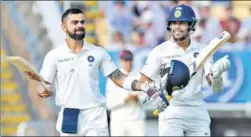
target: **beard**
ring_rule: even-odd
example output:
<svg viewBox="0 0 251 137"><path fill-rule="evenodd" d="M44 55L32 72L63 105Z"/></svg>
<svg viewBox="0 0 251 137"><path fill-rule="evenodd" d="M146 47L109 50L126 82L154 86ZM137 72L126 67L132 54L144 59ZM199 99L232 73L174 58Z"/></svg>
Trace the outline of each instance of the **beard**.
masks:
<svg viewBox="0 0 251 137"><path fill-rule="evenodd" d="M73 33L68 30L67 29L67 33L72 39L77 40L83 40L85 37L85 29L84 28L80 28L80 29L74 31ZM76 32L78 31L83 31L83 33L81 34L77 34Z"/></svg>
<svg viewBox="0 0 251 137"><path fill-rule="evenodd" d="M182 30L172 30L171 33L174 40L174 41L179 42L180 42L188 38L189 36L189 32L186 32ZM177 32L180 36L178 37L176 37Z"/></svg>

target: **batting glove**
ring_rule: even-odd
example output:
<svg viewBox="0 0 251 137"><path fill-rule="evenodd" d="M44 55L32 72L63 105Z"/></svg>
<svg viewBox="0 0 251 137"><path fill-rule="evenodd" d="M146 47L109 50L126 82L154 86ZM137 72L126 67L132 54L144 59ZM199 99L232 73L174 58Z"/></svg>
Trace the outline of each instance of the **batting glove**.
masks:
<svg viewBox="0 0 251 137"><path fill-rule="evenodd" d="M169 103L167 99L164 94L159 91L153 84L149 85L146 82L143 88L142 87L143 91L145 91L146 92L149 98L150 103L151 102L157 107L158 111L159 112L163 112L168 105L169 107Z"/></svg>
<svg viewBox="0 0 251 137"><path fill-rule="evenodd" d="M230 60L229 62L228 57L227 55L223 57L217 61L215 63L212 67L211 70L212 75L213 79L215 76L215 78L219 77L222 73L228 70L230 66Z"/></svg>
<svg viewBox="0 0 251 137"><path fill-rule="evenodd" d="M211 71L211 72L212 88L214 92L218 92L222 91L223 87L223 82L221 74L229 69L230 65L230 61L228 60L228 56L224 56L224 57L215 62L216 63L212 66Z"/></svg>

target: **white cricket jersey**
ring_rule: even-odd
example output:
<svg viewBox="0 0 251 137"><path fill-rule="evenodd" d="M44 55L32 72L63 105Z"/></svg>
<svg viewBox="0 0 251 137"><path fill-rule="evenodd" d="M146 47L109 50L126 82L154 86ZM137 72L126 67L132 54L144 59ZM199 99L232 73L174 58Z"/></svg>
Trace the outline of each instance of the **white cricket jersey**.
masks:
<svg viewBox="0 0 251 137"><path fill-rule="evenodd" d="M48 52L44 59L44 61L40 73L43 78L48 82L55 83L56 95L56 104L63 107L86 109L95 107L103 105L106 103L105 98L101 93L99 87L99 72L103 71L104 75L107 76L117 69L111 58L107 52L102 48L91 44L84 41L83 47L81 51L77 54L73 53L71 49L68 46L66 42L62 45Z"/></svg>
<svg viewBox="0 0 251 137"><path fill-rule="evenodd" d="M128 102L128 104L125 104L125 98L129 93L131 94L135 93L135 92L123 89L114 84L110 79L108 79L106 87L107 108L111 110L111 120L114 121L127 121L144 120L145 118L145 111L140 104L132 101ZM147 96L143 91L141 95L142 96ZM126 71L121 70L123 73L128 74L124 72Z"/></svg>
<svg viewBox="0 0 251 137"><path fill-rule="evenodd" d="M141 73L142 73L158 83L159 83L164 80L162 78L161 80L160 71L161 69L170 67L170 63L173 59L182 61L183 62L188 66L189 66L190 73L192 73L194 69L194 65L192 65L202 46L198 43L194 41L191 40L189 47L185 50L177 45L172 39L171 39L154 48L152 52L150 53L146 62L141 71ZM170 101L170 105L193 106L199 106L204 104L202 92L201 94L201 88L203 80L205 77L210 71L210 69L212 65L212 59L209 60L209 61L205 63L204 68L205 69L202 69L192 78L188 84L182 91L184 94L181 96L173 96L173 97Z"/></svg>

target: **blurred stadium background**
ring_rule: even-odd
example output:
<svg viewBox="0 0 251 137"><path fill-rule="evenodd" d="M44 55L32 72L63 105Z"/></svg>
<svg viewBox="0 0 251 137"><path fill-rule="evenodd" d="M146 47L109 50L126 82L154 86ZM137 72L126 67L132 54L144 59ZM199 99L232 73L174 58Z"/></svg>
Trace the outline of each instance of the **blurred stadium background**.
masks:
<svg viewBox="0 0 251 137"><path fill-rule="evenodd" d="M169 36L166 32L166 19L171 8L178 3L185 3L191 5L194 9L199 20L196 32L192 36L193 39L205 44L209 41L217 34L223 30L227 30L231 33L232 37L214 56L214 60L226 54L229 55L232 65L228 73L224 75L224 80L225 84L224 91L217 95L212 94L208 87L204 86L205 99L212 119L211 128L213 136L246 136L251 135L251 83L251 65L250 61L251 57L251 1L180 1L173 0L169 1L124 1L120 2L106 1L1 1L1 56L12 55L23 57L33 63L37 69L40 69L43 58L48 51L54 48L64 40L64 35L60 28L60 19L63 11L70 7L77 7L83 9L87 20L86 30L87 32L86 41L106 48L118 66L119 64L117 57L120 50L124 48L130 48L135 54L134 66L133 70L136 72L140 70L149 52L153 47L169 38ZM36 93L36 83L27 79L15 68L5 62L1 62L1 136L14 135L59 135L55 130L55 122L57 117L58 107L55 106L54 100L54 96L45 100L38 97ZM147 135L158 135L157 117L151 116L152 106L146 107L147 114ZM100 74L100 87L103 94L104 92L106 79Z"/></svg>

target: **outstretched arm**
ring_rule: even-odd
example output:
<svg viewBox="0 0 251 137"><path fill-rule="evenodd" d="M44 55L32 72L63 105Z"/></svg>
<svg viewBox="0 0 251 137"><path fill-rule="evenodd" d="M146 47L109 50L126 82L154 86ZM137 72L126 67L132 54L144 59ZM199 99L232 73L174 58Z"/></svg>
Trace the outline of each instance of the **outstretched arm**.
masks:
<svg viewBox="0 0 251 137"><path fill-rule="evenodd" d="M158 92L155 87L151 84L152 80L145 75L142 74L140 79L145 82L142 82L138 80L137 80L133 77L127 76L117 69L118 70L116 70L108 76L116 85L125 89L132 91L143 91L148 94L149 100L150 100L154 103L159 111L160 112L164 111L164 110L169 104L164 94ZM147 84L149 83L147 82L151 82L151 83Z"/></svg>
<svg viewBox="0 0 251 137"><path fill-rule="evenodd" d="M122 87L123 87L123 83L124 79L128 76L127 75L123 73L118 69L117 69L109 75L108 76L117 86Z"/></svg>
<svg viewBox="0 0 251 137"><path fill-rule="evenodd" d="M144 83L140 81L135 79L135 77L132 77L127 75L123 73L118 69L117 69L109 75L108 76L116 85L122 88L124 88L128 90L139 91L146 91L143 89L143 85Z"/></svg>

